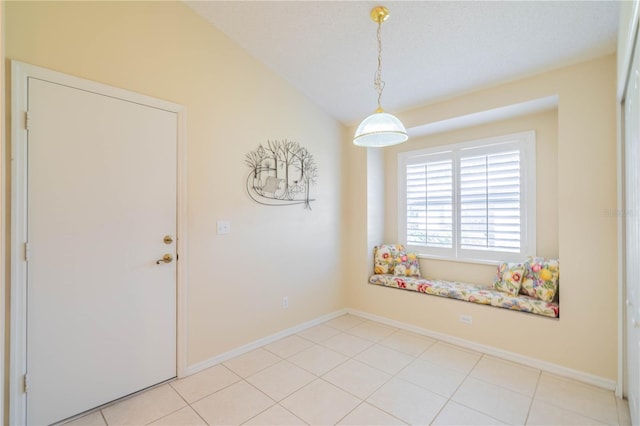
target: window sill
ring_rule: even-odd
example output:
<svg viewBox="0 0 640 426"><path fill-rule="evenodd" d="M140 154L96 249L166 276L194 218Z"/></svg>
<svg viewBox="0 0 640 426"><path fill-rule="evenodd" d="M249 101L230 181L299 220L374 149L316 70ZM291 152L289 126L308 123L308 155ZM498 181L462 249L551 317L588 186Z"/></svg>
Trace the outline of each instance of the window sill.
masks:
<svg viewBox="0 0 640 426"><path fill-rule="evenodd" d="M477 264L484 265L496 266L502 263L502 261L494 260L477 259L461 258L454 258L442 256L433 255L418 253L418 258L423 259L443 261L459 263Z"/></svg>

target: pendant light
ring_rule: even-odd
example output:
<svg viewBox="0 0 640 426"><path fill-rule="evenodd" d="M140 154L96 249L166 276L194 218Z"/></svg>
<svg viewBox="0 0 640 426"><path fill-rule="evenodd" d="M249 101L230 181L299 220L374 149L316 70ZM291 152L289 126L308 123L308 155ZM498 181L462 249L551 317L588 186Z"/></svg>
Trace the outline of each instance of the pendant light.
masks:
<svg viewBox="0 0 640 426"><path fill-rule="evenodd" d="M381 78L382 47L381 34L381 24L388 18L389 14L388 9L383 6L377 6L371 10L371 19L378 24L377 34L378 48L378 62L377 69L374 80L374 86L378 93L378 107L373 114L364 119L358 127L354 136L353 143L358 146L365 147L382 147L394 145L404 142L408 139L408 135L404 126L398 118L391 114L384 112L381 106L381 98L385 83Z"/></svg>

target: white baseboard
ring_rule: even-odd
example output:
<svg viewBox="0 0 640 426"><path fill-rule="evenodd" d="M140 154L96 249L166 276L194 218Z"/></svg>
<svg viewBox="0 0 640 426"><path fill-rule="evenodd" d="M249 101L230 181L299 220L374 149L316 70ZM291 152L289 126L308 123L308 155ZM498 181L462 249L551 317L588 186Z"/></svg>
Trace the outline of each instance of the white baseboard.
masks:
<svg viewBox="0 0 640 426"><path fill-rule="evenodd" d="M430 337L449 343L525 365L530 366L534 365L538 368L543 371L561 376L609 390L615 391L617 385L615 381L545 361L486 345L481 344L467 340L404 323L384 317L352 309L345 310L350 314L355 315L405 330Z"/></svg>
<svg viewBox="0 0 640 426"><path fill-rule="evenodd" d="M543 371L609 390L615 391L617 385L615 381L545 361L456 337L365 312L347 308L330 313L255 341L195 364L186 367L185 376L191 375L276 341L327 321L347 313L382 323L401 329L430 337L445 342L528 366L534 365Z"/></svg>
<svg viewBox="0 0 640 426"><path fill-rule="evenodd" d="M188 366L185 371L185 377L196 373L213 366L271 343L322 323L347 313L348 309L343 309L322 316L290 328L260 339L254 341L247 344L218 355L193 365Z"/></svg>

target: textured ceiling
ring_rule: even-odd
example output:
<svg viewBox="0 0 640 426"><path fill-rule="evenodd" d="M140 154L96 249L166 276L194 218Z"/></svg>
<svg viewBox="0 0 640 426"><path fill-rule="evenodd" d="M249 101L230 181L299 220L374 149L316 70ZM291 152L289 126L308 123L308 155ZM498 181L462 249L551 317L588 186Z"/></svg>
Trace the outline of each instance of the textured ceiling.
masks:
<svg viewBox="0 0 640 426"><path fill-rule="evenodd" d="M372 85L377 60L376 25L369 17L370 9L379 4L387 5L391 16L382 26L383 53L382 76L386 84L382 99L384 110L394 113L441 99L616 52L619 1L498 1L387 1L380 3L368 1L186 1L188 5L250 53L302 92L329 114L346 124L353 124L376 109L377 95Z"/></svg>

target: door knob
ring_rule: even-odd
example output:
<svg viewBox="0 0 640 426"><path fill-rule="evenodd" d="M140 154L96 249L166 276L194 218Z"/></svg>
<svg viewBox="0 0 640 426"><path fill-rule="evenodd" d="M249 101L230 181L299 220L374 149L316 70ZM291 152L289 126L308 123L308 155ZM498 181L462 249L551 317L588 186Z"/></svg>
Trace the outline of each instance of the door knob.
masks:
<svg viewBox="0 0 640 426"><path fill-rule="evenodd" d="M167 263L171 263L173 260L173 256L170 254L166 254L162 257L163 258L156 261L156 264Z"/></svg>

